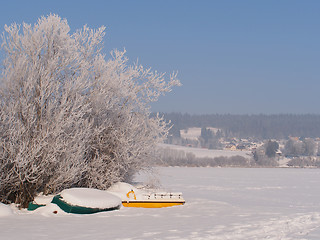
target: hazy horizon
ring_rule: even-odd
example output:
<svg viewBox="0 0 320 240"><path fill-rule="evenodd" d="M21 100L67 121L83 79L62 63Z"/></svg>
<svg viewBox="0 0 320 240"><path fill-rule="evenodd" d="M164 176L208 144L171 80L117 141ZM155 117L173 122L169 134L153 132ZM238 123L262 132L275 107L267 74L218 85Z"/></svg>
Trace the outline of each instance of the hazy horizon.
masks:
<svg viewBox="0 0 320 240"><path fill-rule="evenodd" d="M203 113L195 113L176 111L153 111L150 113L155 114L159 113L172 114L193 115L197 116L202 115L232 115L251 116L256 116L263 115L267 116L278 115L290 115L294 116L301 115L320 116L320 113L284 113L286 112L280 113L257 113L234 113L228 112L222 113L224 112L218 113L219 112Z"/></svg>

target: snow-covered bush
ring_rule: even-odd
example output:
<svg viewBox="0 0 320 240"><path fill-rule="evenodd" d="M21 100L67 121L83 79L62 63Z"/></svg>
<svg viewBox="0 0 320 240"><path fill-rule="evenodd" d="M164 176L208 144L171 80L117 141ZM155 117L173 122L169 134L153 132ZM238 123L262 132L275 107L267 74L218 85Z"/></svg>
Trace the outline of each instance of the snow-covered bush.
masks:
<svg viewBox="0 0 320 240"><path fill-rule="evenodd" d="M51 193L73 186L93 187L101 189L105 189L115 182L128 179L135 172L147 166L155 145L166 137L168 126L161 117L150 118L149 104L174 86L180 84L174 73L166 83L163 75L137 65L129 65L124 51L112 51L110 60L106 60L102 50L105 27L93 30L85 26L71 35L67 21L56 15L51 15L47 17L41 17L34 26L28 24L5 26L2 45L4 56L0 87L0 200L7 203L14 202L25 206L38 192Z"/></svg>

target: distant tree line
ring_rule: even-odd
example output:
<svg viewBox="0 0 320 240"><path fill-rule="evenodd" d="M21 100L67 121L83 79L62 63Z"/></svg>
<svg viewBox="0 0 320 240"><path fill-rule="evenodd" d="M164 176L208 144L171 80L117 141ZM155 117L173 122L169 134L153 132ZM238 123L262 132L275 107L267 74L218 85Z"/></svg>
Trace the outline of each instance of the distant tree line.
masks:
<svg viewBox="0 0 320 240"><path fill-rule="evenodd" d="M205 148L212 149L222 149L222 146L219 140L222 136L222 134L220 130L219 129L216 133L207 128L203 127L201 129L201 134L199 138L200 144L200 146Z"/></svg>
<svg viewBox="0 0 320 240"><path fill-rule="evenodd" d="M288 166L293 167L307 167L316 168L320 168L320 162L319 158L309 157L295 157L288 162Z"/></svg>
<svg viewBox="0 0 320 240"><path fill-rule="evenodd" d="M305 138L313 138L320 137L320 115L310 114L285 114L267 115L263 114L255 115L244 115L222 114L195 115L178 113L161 113L167 121L171 121L173 125L170 131L170 135L173 137L180 137L180 130L192 127L197 127L201 128L206 127L212 127L222 129L223 133L225 137L248 138L253 138L258 140L269 139L286 139L290 136L297 136Z"/></svg>
<svg viewBox="0 0 320 240"><path fill-rule="evenodd" d="M289 139L286 143L284 149L284 154L288 157L308 156L314 156L318 155L319 157L320 152L318 148L319 148L315 141L313 139L309 138L306 138L297 140L291 139Z"/></svg>
<svg viewBox="0 0 320 240"><path fill-rule="evenodd" d="M224 156L214 157L196 157L195 154L181 150L166 148L159 148L156 153L157 157L157 161L153 162L155 166L175 166L198 167L278 167L278 162L273 158L264 157L260 156L259 159L250 158L246 158L242 156L234 156L228 157Z"/></svg>

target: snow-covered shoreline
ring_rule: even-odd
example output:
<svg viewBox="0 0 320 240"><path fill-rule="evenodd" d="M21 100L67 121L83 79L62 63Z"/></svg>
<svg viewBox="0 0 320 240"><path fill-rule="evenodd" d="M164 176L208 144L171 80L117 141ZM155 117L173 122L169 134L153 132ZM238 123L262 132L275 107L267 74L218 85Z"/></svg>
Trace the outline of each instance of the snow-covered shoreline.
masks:
<svg viewBox="0 0 320 240"><path fill-rule="evenodd" d="M192 153L198 158L202 158L206 157L210 158L221 157L228 157L241 156L247 158L251 158L252 156L252 152L243 150L244 151L239 150L235 151L231 150L215 150L199 148L195 148L182 146L169 144L158 144L158 147L166 149L167 148L171 149L184 151L186 153Z"/></svg>
<svg viewBox="0 0 320 240"><path fill-rule="evenodd" d="M169 208L156 209L122 208L117 211L101 213L90 215L78 215L66 214L48 215L29 213L24 212L7 217L0 217L0 223L1 239L66 239L191 239L304 239L320 239L320 205L319 201L320 191L320 169L266 168L191 168L169 167L167 168L158 168L160 180L163 188L169 191L182 191L186 201L186 205ZM149 178L145 173L136 177L136 182L143 182Z"/></svg>

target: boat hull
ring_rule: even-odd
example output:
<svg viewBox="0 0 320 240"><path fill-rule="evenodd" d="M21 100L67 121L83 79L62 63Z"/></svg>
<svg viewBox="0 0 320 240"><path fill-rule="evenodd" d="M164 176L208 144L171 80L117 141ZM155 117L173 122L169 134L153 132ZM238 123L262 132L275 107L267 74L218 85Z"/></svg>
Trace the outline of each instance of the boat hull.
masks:
<svg viewBox="0 0 320 240"><path fill-rule="evenodd" d="M118 210L120 207L120 205L115 207L109 208L103 208L105 209L99 208L90 208L81 206L73 205L70 204L64 201L62 197L59 195L58 195L53 198L52 203L54 203L59 206L62 210L68 213L81 214L93 214L93 213L109 211Z"/></svg>
<svg viewBox="0 0 320 240"><path fill-rule="evenodd" d="M29 211L33 211L41 207L47 206L44 204L38 204L34 202L30 202L28 205L27 211L28 210Z"/></svg>
<svg viewBox="0 0 320 240"><path fill-rule="evenodd" d="M132 200L128 201L122 201L122 205L125 207L145 208L157 208L170 207L175 206L182 205L186 202L184 201L147 201Z"/></svg>

